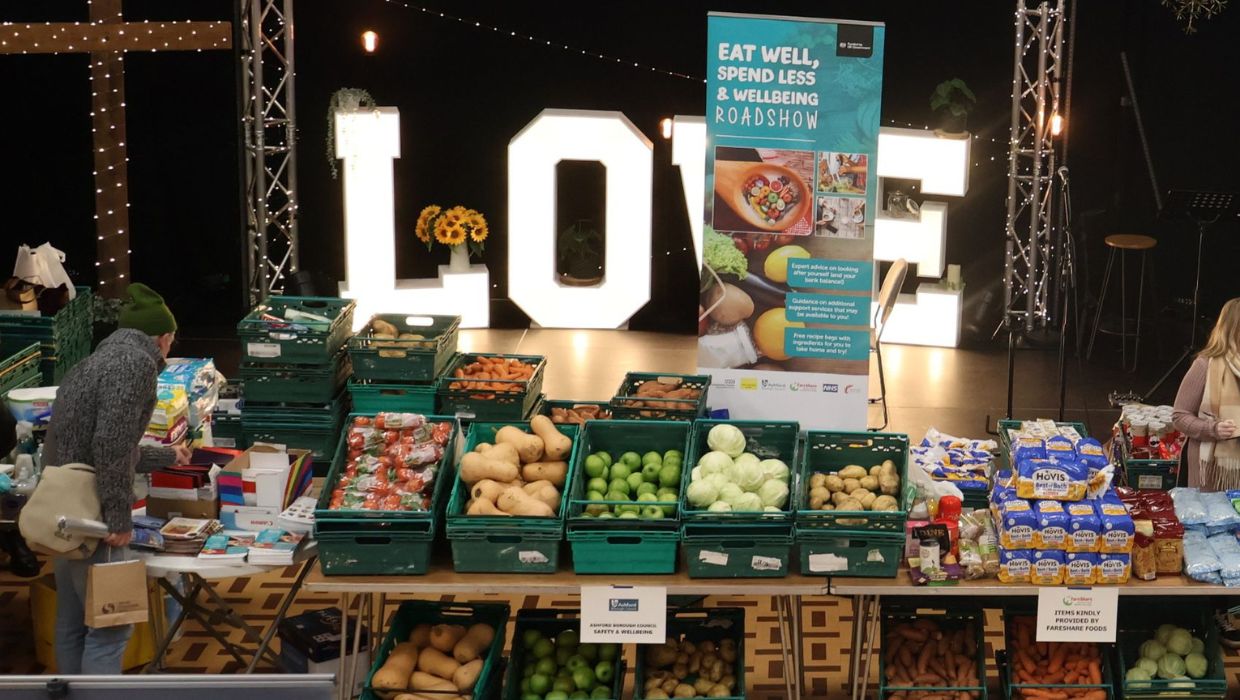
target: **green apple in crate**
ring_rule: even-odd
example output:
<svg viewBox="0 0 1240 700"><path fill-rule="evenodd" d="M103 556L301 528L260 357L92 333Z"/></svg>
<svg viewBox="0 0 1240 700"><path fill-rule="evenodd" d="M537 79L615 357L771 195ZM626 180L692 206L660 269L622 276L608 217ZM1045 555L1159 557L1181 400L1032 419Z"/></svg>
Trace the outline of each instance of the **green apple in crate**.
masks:
<svg viewBox="0 0 1240 700"><path fill-rule="evenodd" d="M604 451L595 452L584 459L583 466L585 479L584 498L588 504L584 510L585 517L643 519L650 520L671 517L675 514L675 504L678 500L683 456L679 450L669 450L663 453L651 450L641 454L636 451L626 451L617 458Z"/></svg>
<svg viewBox="0 0 1240 700"><path fill-rule="evenodd" d="M549 639L537 630L526 630L522 640L526 653L522 674L520 700L600 700L612 698L615 662L619 650L616 644L580 644L577 630L566 630Z"/></svg>

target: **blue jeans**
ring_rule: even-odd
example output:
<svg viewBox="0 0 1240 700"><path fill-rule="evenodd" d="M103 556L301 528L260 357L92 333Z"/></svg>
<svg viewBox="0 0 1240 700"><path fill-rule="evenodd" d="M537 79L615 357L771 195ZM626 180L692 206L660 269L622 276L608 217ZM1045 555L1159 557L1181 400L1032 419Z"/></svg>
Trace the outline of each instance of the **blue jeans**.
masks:
<svg viewBox="0 0 1240 700"><path fill-rule="evenodd" d="M87 575L88 568L95 563L124 561L132 557L126 548L112 548L101 543L92 556L83 560L54 559L54 571L57 593L57 607L55 647L59 675L113 675L122 673L122 659L134 625L126 625L103 628L90 628L84 623Z"/></svg>

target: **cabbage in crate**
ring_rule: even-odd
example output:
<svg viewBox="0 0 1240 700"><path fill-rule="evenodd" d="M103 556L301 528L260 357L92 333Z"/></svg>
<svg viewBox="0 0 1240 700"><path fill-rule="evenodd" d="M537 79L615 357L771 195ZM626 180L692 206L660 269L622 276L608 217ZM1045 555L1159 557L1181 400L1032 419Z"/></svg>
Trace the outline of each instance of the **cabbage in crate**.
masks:
<svg viewBox="0 0 1240 700"><path fill-rule="evenodd" d="M693 508L717 513L726 512L780 512L786 506L789 494L790 469L779 459L761 459L751 452L746 452L747 440L739 428L728 424L718 424L709 431L706 443L712 450L701 456L691 472L691 481L686 490L686 498Z"/></svg>
<svg viewBox="0 0 1240 700"><path fill-rule="evenodd" d="M1131 688L1149 688L1145 681L1157 679L1171 681L1169 687L1188 689L1194 687L1192 680L1206 677L1209 664L1203 652L1205 648L1204 641L1192 635L1191 631L1172 624L1163 624L1157 628L1154 637L1142 643L1138 650L1139 658L1125 674L1125 678Z"/></svg>

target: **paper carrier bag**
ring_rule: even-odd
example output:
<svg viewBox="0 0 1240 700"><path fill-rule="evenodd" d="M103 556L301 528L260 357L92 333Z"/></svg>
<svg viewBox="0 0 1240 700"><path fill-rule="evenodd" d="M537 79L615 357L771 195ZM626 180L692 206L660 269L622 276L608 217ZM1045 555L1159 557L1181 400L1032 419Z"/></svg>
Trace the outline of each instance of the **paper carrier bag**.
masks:
<svg viewBox="0 0 1240 700"><path fill-rule="evenodd" d="M85 625L94 628L109 627L146 622L149 616L145 564L142 559L94 564L88 569L85 606Z"/></svg>

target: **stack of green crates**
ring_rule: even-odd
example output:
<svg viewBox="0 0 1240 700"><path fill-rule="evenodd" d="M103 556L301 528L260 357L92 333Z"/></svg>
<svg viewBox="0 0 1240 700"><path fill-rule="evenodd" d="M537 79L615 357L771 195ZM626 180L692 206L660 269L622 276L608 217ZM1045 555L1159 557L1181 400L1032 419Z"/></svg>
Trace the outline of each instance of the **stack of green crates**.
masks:
<svg viewBox="0 0 1240 700"><path fill-rule="evenodd" d="M359 412L395 411L427 414L435 412L436 383L453 358L458 343L460 316L412 316L401 314L377 314L371 318L363 330L349 339L348 350L352 363L352 377L349 381L349 390L355 410ZM373 324L377 319L392 324L401 335L412 334L420 338L393 339L374 337Z"/></svg>
<svg viewBox="0 0 1240 700"><path fill-rule="evenodd" d="M906 434L863 432L809 431L800 454L794 479L796 507L795 541L798 547L802 573L808 575L829 575L835 577L896 577L903 554L907 516L917 490L908 480L909 442ZM869 469L886 461L893 461L900 478L899 510L883 512L867 511L824 511L809 509L809 481L815 473L834 474L846 466L857 465Z"/></svg>
<svg viewBox="0 0 1240 700"><path fill-rule="evenodd" d="M402 694L391 689L374 689L371 682L376 672L381 668L396 645L407 640L416 626L424 624L433 625L457 625L467 628L475 624L491 625L495 633L492 641L482 658L483 666L472 688L464 691L471 697L481 700L492 698L498 693L503 677L503 652L506 628L510 610L508 605L499 603L464 603L412 600L402 602L390 621L383 641L376 653L360 700L378 700ZM406 689L411 695L416 692L412 689ZM436 691L431 691L430 696L434 698Z"/></svg>
<svg viewBox="0 0 1240 700"><path fill-rule="evenodd" d="M311 451L318 464L324 465L332 454L347 405L344 386L350 373L349 356L344 346L351 332L355 302L336 298L276 296L257 306L237 326L242 346L240 373L244 395L241 419L242 439L245 444L268 442Z"/></svg>
<svg viewBox="0 0 1240 700"><path fill-rule="evenodd" d="M692 470L702 455L710 451L707 441L709 430L724 423L738 428L747 439L746 450L761 459L779 459L791 469L796 465L799 425L795 422L700 420L693 425L681 486L681 555L690 578L748 578L783 577L788 574L792 557L794 510L791 494L780 512L712 512L692 506L686 498Z"/></svg>
<svg viewBox="0 0 1240 700"><path fill-rule="evenodd" d="M423 575L429 570L433 547L452 484L459 426L453 417L426 416L428 421L453 423L453 430L436 471L432 487L430 509L425 511L388 511L357 509L330 509L332 494L347 465L349 427L357 417L373 418L375 414L349 414L316 505L314 530L320 565L325 575Z"/></svg>
<svg viewBox="0 0 1240 700"><path fill-rule="evenodd" d="M458 469L446 510L446 533L452 547L454 570L460 573L553 573L558 570L560 549L564 538L565 500L562 495L560 512L554 517L499 516L465 515L466 504L470 498L469 489L461 479ZM463 453L471 452L480 443L494 443L495 434L506 425L514 425L528 431L527 423L473 423L470 427ZM556 425L560 432L574 440L574 452L567 458L570 469L565 482L570 483L577 447L578 427L574 425Z"/></svg>
<svg viewBox="0 0 1240 700"><path fill-rule="evenodd" d="M477 361L479 354L462 354L458 353L438 381L436 391L437 412L444 415L455 415L465 421L517 421L527 419L534 414L542 397L541 391L546 363L544 356L538 356L484 353L488 358L515 359L535 367L530 380L485 380L489 382L513 387L510 391L484 390L452 387L454 383L462 381L454 378L455 369Z"/></svg>
<svg viewBox="0 0 1240 700"><path fill-rule="evenodd" d="M570 476L568 499L567 537L572 549L574 571L579 574L669 574L675 572L679 534L678 501L650 501L637 503L612 501L590 502L586 500L586 484L589 478L583 463L588 456L599 451L605 451L615 459L630 451L640 454L652 451L662 454L670 450L686 453L691 423L675 421L641 421L596 420L587 422L582 430ZM593 517L587 509L628 505L659 506L664 510L664 517L655 519L608 517ZM682 470L690 468L682 459Z"/></svg>
<svg viewBox="0 0 1240 700"><path fill-rule="evenodd" d="M528 680L527 668L533 669L536 662L529 658L534 652L524 642L528 634L550 640L568 631L575 631L579 639L581 627L580 611L575 609L521 609L516 616L513 641L504 679L501 700L521 700L532 695L523 689L523 682ZM592 700L620 700L623 693L625 677L625 665L622 648L615 649L616 653L611 667L612 679L612 690L610 694L591 695Z"/></svg>
<svg viewBox="0 0 1240 700"><path fill-rule="evenodd" d="M697 645L708 641L718 646L724 640L733 640L736 645L736 657L724 674L733 677L735 685L731 693L720 695L712 694L708 696L725 700L743 700L746 696L745 667L745 612L743 608L718 607L714 608L684 608L668 611L666 622L666 636L670 639L683 639ZM648 669L647 650L654 647L639 646L636 660L633 693L634 700L646 700L650 694L645 688L647 676L653 669ZM703 693L697 693L695 697L701 697Z"/></svg>
<svg viewBox="0 0 1240 700"><path fill-rule="evenodd" d="M610 403L614 419L694 421L707 413L707 396L711 381L710 375L686 375L665 373L628 372ZM638 388L647 381L655 381L683 388L693 389L698 392L696 398L661 398L638 395Z"/></svg>
<svg viewBox="0 0 1240 700"><path fill-rule="evenodd" d="M44 378L41 368L41 349L39 343L32 343L26 347L0 360L0 410L5 410L2 401L5 395L11 390L39 386Z"/></svg>
<svg viewBox="0 0 1240 700"><path fill-rule="evenodd" d="M40 344L43 384L48 386L57 385L67 371L90 354L93 335L93 294L89 288L78 286L75 298L53 316L39 316L28 313L0 311L0 358L10 357L34 343Z"/></svg>

